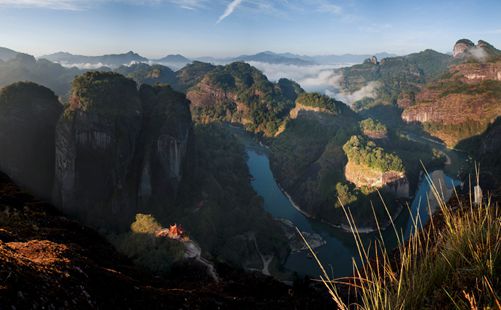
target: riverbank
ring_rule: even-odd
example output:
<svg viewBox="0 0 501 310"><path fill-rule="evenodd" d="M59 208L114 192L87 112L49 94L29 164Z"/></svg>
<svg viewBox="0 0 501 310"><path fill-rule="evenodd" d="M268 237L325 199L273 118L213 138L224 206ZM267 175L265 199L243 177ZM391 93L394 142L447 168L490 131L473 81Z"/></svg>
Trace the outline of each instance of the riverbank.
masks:
<svg viewBox="0 0 501 310"><path fill-rule="evenodd" d="M329 222L322 219L318 219L312 215L305 211L300 208L298 204L296 204L288 192L286 192L277 180L276 181L278 186L282 192L287 198L292 206L299 212L309 219L316 220L333 228L342 230L344 232L349 233L353 232L350 226L346 224L334 224ZM380 230L384 231L390 227L392 223L401 215L404 206L400 203L396 213L392 216L392 220L380 226ZM377 227L361 227L357 226L357 232L361 234L367 234L374 233L379 231Z"/></svg>

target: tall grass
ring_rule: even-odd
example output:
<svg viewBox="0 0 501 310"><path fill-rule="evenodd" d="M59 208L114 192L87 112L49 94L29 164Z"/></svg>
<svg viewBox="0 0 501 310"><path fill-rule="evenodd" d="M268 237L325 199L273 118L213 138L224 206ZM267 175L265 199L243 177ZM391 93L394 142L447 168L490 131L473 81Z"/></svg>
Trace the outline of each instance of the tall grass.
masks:
<svg viewBox="0 0 501 310"><path fill-rule="evenodd" d="M339 309L501 309L500 299L501 245L501 222L499 208L490 198L476 206L472 201L471 195L468 203L461 203L456 191L457 202L454 207L447 204L440 191L441 184L434 184L429 184L439 205L437 214L430 218L430 223L421 229L421 218L411 216L414 229L408 240L404 240L403 233L398 231L392 222L392 228L398 240L398 248L393 250L386 247L381 232L378 240L369 246L364 245L353 217L349 209L343 208L352 230L361 264L357 264L353 258L354 277L341 279L332 279L323 267L321 262L315 257L322 270L321 279ZM339 289L346 285L351 293L341 294Z"/></svg>

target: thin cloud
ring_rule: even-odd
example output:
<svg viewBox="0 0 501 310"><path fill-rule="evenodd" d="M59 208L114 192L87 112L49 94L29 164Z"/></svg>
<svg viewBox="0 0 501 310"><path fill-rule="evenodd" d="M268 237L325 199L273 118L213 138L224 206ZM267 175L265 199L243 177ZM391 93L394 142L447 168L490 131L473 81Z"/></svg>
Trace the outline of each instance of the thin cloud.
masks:
<svg viewBox="0 0 501 310"><path fill-rule="evenodd" d="M107 3L122 3L130 5L151 5L172 4L188 10L192 10L205 8L208 0L0 0L0 7L9 8L37 8L59 10L71 10L75 11L80 10L85 10Z"/></svg>
<svg viewBox="0 0 501 310"><path fill-rule="evenodd" d="M185 9L192 10L204 8L205 6L206 1L204 0L170 0L169 2L178 6Z"/></svg>
<svg viewBox="0 0 501 310"><path fill-rule="evenodd" d="M0 7L26 8L43 8L61 10L79 10L87 8L89 6L84 1L66 0L0 0Z"/></svg>
<svg viewBox="0 0 501 310"><path fill-rule="evenodd" d="M342 9L340 6L330 3L321 3L318 9L320 12L329 13L337 15L339 15L342 13Z"/></svg>
<svg viewBox="0 0 501 310"><path fill-rule="evenodd" d="M242 2L244 0L233 0L226 8L225 12L220 16L217 22L218 23L219 23L226 18L232 14L238 7Z"/></svg>

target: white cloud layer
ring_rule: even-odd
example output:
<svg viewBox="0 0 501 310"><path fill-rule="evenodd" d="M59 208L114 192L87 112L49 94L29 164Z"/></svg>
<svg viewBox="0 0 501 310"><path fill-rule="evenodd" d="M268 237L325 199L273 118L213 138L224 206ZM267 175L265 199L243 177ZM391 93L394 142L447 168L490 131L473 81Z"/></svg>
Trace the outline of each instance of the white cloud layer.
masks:
<svg viewBox="0 0 501 310"><path fill-rule="evenodd" d="M350 105L359 100L366 98L373 98L377 89L381 85L377 82L370 82L365 86L358 90L352 93L346 92L341 88L342 74L336 69L353 65L348 63L325 65L299 66L293 65L270 64L259 62L249 62L249 64L259 69L272 81L277 81L281 78L287 78L295 81L300 84L303 89L310 92L316 92L327 95Z"/></svg>

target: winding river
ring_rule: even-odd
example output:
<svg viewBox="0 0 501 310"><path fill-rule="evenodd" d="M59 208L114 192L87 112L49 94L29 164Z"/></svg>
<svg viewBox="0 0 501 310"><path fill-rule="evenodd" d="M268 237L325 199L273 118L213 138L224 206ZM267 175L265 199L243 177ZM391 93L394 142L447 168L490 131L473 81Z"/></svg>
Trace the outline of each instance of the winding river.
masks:
<svg viewBox="0 0 501 310"><path fill-rule="evenodd" d="M316 250L318 256L332 276L337 277L349 276L353 273L352 260L358 256L356 246L352 234L308 218L298 211L280 188L273 176L267 154L267 150L253 141L251 137L244 137L248 158L247 163L252 177L252 185L254 189L264 200L264 208L276 218L283 218L291 220L300 230L318 234L328 243ZM320 274L320 270L313 260L304 252L290 254L284 267L302 276L307 275L316 277ZM419 213L424 224L428 219L427 199L430 188L429 182L423 177L411 206L412 214ZM409 213L404 210L396 220L395 224L398 231L403 231L405 236L409 236L413 228ZM388 229L382 233L387 247L396 247L397 241L393 229ZM458 181L440 173L447 189L451 190L455 186L459 185ZM378 233L362 234L363 242L370 242L378 237Z"/></svg>

